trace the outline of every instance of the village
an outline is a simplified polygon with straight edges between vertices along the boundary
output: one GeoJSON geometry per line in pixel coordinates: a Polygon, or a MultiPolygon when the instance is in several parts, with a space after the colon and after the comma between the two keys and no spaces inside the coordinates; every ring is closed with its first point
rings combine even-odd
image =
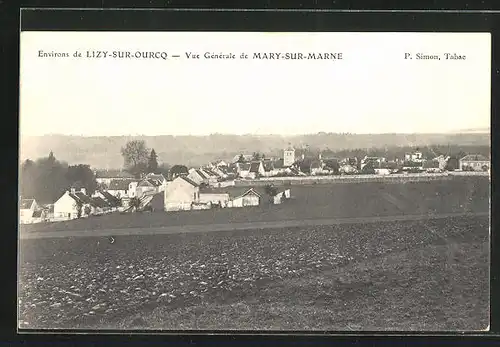
{"type": "MultiPolygon", "coordinates": [[[[220,208],[242,208],[267,204],[276,205],[281,204],[292,198],[291,188],[273,184],[274,180],[287,178],[323,178],[362,175],[385,176],[399,174],[439,174],[447,171],[450,157],[442,155],[426,159],[418,148],[401,158],[388,159],[383,157],[366,156],[362,158],[336,158],[324,157],[320,153],[313,157],[305,150],[293,148],[290,144],[283,152],[282,158],[268,158],[258,153],[237,155],[230,160],[218,160],[204,166],[170,172],[167,176],[159,173],[145,173],[139,180],[126,171],[94,171],[99,188],[91,194],[81,187],[73,186],[66,191],[52,204],[41,205],[34,199],[23,197],[20,202],[20,224],[28,224],[46,222],[56,222],[102,215],[110,213],[125,213],[163,211],[167,212],[197,210],[220,208]],[[254,184],[260,181],[265,184],[254,184]]],[[[453,171],[490,173],[490,160],[482,155],[472,154],[461,157],[453,171]]]]}

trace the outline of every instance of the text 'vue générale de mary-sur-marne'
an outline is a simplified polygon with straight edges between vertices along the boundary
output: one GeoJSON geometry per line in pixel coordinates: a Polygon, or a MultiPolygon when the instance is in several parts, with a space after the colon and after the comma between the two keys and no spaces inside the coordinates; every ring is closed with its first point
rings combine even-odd
{"type": "Polygon", "coordinates": [[[117,51],[93,50],[75,51],[74,53],[50,51],[38,50],[38,57],[43,58],[72,58],[95,59],[160,59],[164,60],[173,59],[206,60],[238,60],[236,59],[260,60],[343,60],[345,55],[341,52],[253,52],[249,53],[245,52],[238,53],[226,52],[186,52],[180,53],[161,51],[128,51],[124,50],[117,51]]]}

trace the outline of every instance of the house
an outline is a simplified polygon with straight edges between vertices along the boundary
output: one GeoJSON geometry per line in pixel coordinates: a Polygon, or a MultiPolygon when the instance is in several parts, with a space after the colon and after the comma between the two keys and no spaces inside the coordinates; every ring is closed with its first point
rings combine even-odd
{"type": "Polygon", "coordinates": [[[201,168],[200,170],[207,178],[208,176],[208,184],[212,184],[211,185],[215,184],[219,181],[220,177],[220,176],[211,169],[209,168],[201,168]]]}
{"type": "Polygon", "coordinates": [[[103,214],[108,212],[112,209],[111,208],[110,204],[101,197],[99,196],[94,196],[96,197],[91,197],[90,205],[91,209],[91,214],[94,215],[98,215],[103,214]]]}
{"type": "Polygon", "coordinates": [[[269,177],[275,176],[276,172],[274,165],[274,162],[271,160],[265,159],[267,160],[263,160],[262,163],[264,174],[263,172],[262,176],[269,177]]]}
{"type": "Polygon", "coordinates": [[[251,164],[249,163],[238,163],[236,164],[237,168],[238,176],[242,178],[246,178],[250,176],[250,172],[251,164]]]}
{"type": "Polygon", "coordinates": [[[147,179],[155,181],[159,191],[162,192],[166,188],[167,182],[166,178],[161,174],[158,174],[150,173],[145,176],[145,179],[147,179]]]}
{"type": "Polygon", "coordinates": [[[97,191],[91,196],[94,197],[99,197],[106,202],[109,207],[110,211],[112,211],[118,207],[122,205],[121,199],[117,197],[106,191],[97,191]]]}
{"type": "Polygon", "coordinates": [[[249,175],[250,178],[254,179],[261,176],[264,176],[265,174],[264,165],[263,167],[262,161],[255,161],[250,164],[249,175]]]}
{"type": "Polygon", "coordinates": [[[296,160],[296,152],[294,148],[293,148],[290,143],[289,145],[283,152],[283,165],[286,167],[288,167],[294,164],[296,160]]]}
{"type": "Polygon", "coordinates": [[[252,188],[251,188],[241,195],[234,198],[229,202],[229,207],[237,207],[256,206],[260,205],[261,198],[262,198],[261,194],[260,194],[252,188]]]}
{"type": "Polygon", "coordinates": [[[19,207],[20,213],[19,218],[20,224],[25,224],[32,223],[33,221],[35,211],[39,210],[39,207],[35,199],[23,199],[20,201],[20,205],[19,207]]]}
{"type": "Polygon", "coordinates": [[[202,170],[196,169],[195,170],[194,168],[189,170],[189,173],[187,177],[199,185],[206,184],[208,184],[209,180],[209,178],[202,170]]]}
{"type": "Polygon", "coordinates": [[[225,193],[207,193],[201,192],[200,195],[200,201],[201,203],[205,203],[213,205],[218,205],[221,207],[227,207],[229,203],[230,199],[230,198],[229,194],[225,193]]]}
{"type": "Polygon", "coordinates": [[[157,193],[161,191],[161,188],[163,184],[159,181],[154,179],[151,179],[147,178],[149,179],[144,179],[140,181],[137,185],[135,195],[136,197],[141,198],[145,193],[150,192],[157,193]]]}
{"type": "Polygon", "coordinates": [[[97,183],[104,185],[104,186],[109,188],[109,186],[113,180],[129,180],[134,178],[134,176],[127,172],[119,170],[95,170],[94,173],[95,174],[97,183]]]}
{"type": "Polygon", "coordinates": [[[123,179],[116,180],[116,179],[111,181],[109,185],[107,190],[108,192],[116,197],[120,198],[124,197],[128,197],[129,187],[130,183],[135,181],[130,179],[126,179],[122,180],[123,179]]]}
{"type": "Polygon", "coordinates": [[[86,205],[88,206],[89,204],[85,204],[76,194],[75,190],[73,189],[65,192],[54,204],[54,219],[75,219],[79,217],[79,210],[81,207],[80,213],[81,217],[84,213],[84,209],[86,205]]]}
{"type": "Polygon", "coordinates": [[[179,176],[172,181],[166,188],[164,192],[164,207],[165,211],[173,211],[188,210],[192,209],[193,204],[199,202],[200,198],[200,189],[198,184],[189,178],[185,176],[179,176]]]}
{"type": "Polygon", "coordinates": [[[405,153],[405,161],[417,162],[421,162],[423,161],[423,157],[422,152],[419,151],[417,147],[416,151],[408,153],[405,153]]]}
{"type": "Polygon", "coordinates": [[[42,208],[41,209],[35,210],[33,213],[32,219],[31,223],[38,223],[45,222],[49,221],[49,213],[48,209],[42,208]]]}
{"type": "Polygon", "coordinates": [[[482,155],[476,154],[467,155],[459,160],[459,166],[460,170],[467,171],[483,171],[487,172],[490,168],[490,160],[486,157],[482,155]]]}

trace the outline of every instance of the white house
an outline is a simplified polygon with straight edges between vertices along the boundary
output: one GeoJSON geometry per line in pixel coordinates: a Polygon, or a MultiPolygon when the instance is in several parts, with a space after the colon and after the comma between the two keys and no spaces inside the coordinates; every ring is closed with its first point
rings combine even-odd
{"type": "Polygon", "coordinates": [[[262,161],[255,161],[250,164],[249,174],[248,177],[253,178],[253,179],[259,176],[264,176],[265,174],[265,170],[262,161]]]}
{"type": "Polygon", "coordinates": [[[192,168],[192,169],[189,170],[189,173],[187,177],[199,185],[204,184],[208,184],[209,182],[209,177],[202,171],[201,170],[192,168]]]}
{"type": "Polygon", "coordinates": [[[380,175],[387,175],[391,174],[392,170],[388,168],[376,168],[374,169],[375,173],[375,174],[380,175]]]}
{"type": "Polygon", "coordinates": [[[66,191],[54,204],[54,219],[74,219],[78,218],[78,204],[83,204],[83,202],[76,196],[74,191],[66,191]]]}
{"type": "Polygon", "coordinates": [[[40,208],[35,200],[36,199],[22,199],[20,202],[20,213],[19,218],[20,224],[25,224],[32,223],[33,221],[35,211],[36,211],[40,208]]]}
{"type": "Polygon", "coordinates": [[[130,183],[135,181],[128,179],[123,180],[119,179],[121,180],[112,180],[109,185],[107,191],[114,196],[119,198],[128,197],[129,187],[130,183]]]}
{"type": "Polygon", "coordinates": [[[237,166],[238,176],[242,178],[247,178],[250,176],[250,172],[251,164],[249,163],[238,163],[236,164],[237,166]]]}
{"type": "Polygon", "coordinates": [[[229,202],[229,207],[238,207],[253,206],[257,206],[260,204],[261,196],[258,192],[251,188],[241,195],[233,199],[229,202]]]}
{"type": "Polygon", "coordinates": [[[422,152],[421,153],[418,149],[415,151],[410,153],[406,153],[405,156],[405,161],[418,162],[419,162],[423,161],[423,157],[422,152]]]}
{"type": "Polygon", "coordinates": [[[487,172],[490,168],[490,160],[484,156],[482,155],[476,154],[472,154],[474,155],[467,155],[459,160],[459,166],[460,170],[480,171],[484,171],[487,172]]]}
{"type": "Polygon", "coordinates": [[[179,176],[173,180],[170,184],[168,184],[164,192],[165,193],[164,202],[166,211],[171,211],[188,210],[192,209],[192,205],[199,202],[200,196],[199,185],[195,182],[185,176],[179,176]]]}

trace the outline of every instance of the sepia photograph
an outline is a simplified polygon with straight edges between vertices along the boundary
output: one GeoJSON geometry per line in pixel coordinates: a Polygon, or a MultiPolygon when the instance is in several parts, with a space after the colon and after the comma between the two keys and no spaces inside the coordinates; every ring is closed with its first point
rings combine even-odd
{"type": "Polygon", "coordinates": [[[22,31],[20,37],[18,292],[18,331],[47,330],[185,331],[480,332],[490,330],[491,60],[490,33],[301,32],[163,32],[22,31]]]}

